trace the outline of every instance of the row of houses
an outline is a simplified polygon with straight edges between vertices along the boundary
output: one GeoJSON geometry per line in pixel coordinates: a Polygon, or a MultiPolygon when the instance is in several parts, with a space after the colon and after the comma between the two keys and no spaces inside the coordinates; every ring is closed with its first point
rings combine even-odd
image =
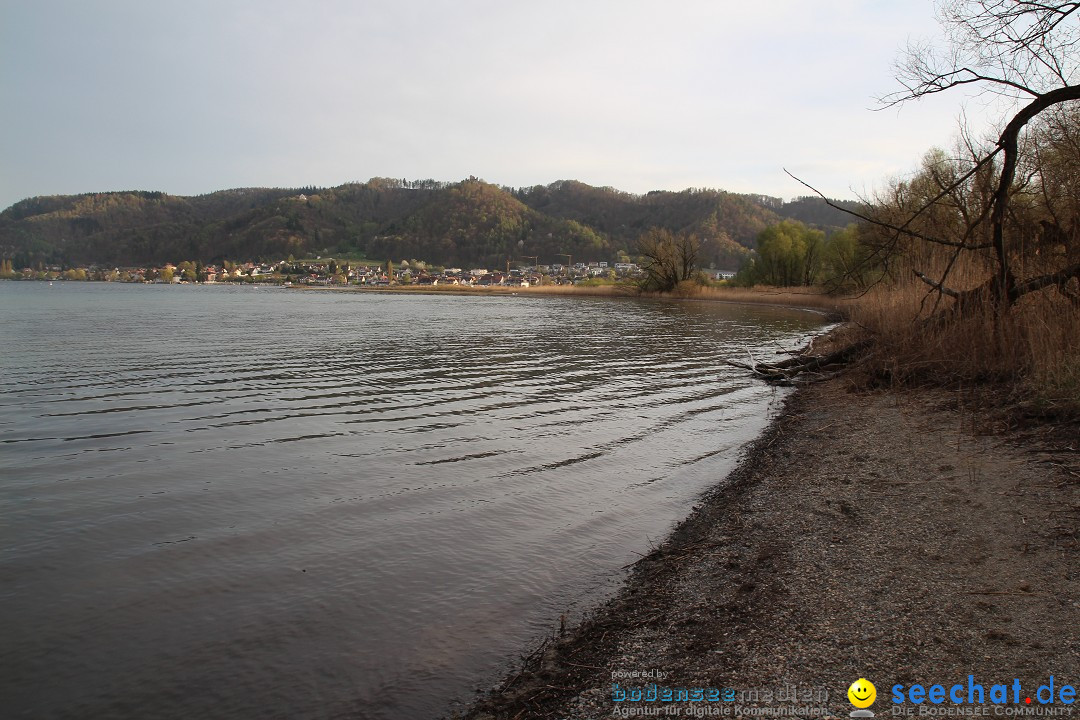
{"type": "Polygon", "coordinates": [[[450,268],[437,272],[407,267],[398,267],[391,277],[383,267],[360,267],[346,276],[347,281],[362,285],[415,284],[419,285],[510,286],[530,287],[546,282],[550,284],[566,284],[593,277],[624,277],[639,274],[640,270],[635,263],[616,263],[614,267],[605,262],[579,263],[569,266],[557,264],[528,266],[516,269],[492,270],[485,268],[450,268]]]}
{"type": "Polygon", "coordinates": [[[635,263],[580,262],[569,265],[557,264],[540,264],[504,270],[449,268],[441,270],[428,269],[424,263],[402,263],[396,267],[362,265],[319,258],[305,263],[288,260],[269,263],[226,263],[219,265],[188,262],[141,268],[91,268],[62,271],[60,267],[50,267],[39,270],[11,271],[11,276],[29,279],[87,279],[126,282],[147,282],[170,283],[195,282],[215,283],[230,282],[272,282],[296,284],[343,285],[347,284],[366,285],[413,284],[425,285],[508,286],[528,287],[541,284],[564,284],[597,277],[626,277],[641,274],[640,268],[635,263]]]}

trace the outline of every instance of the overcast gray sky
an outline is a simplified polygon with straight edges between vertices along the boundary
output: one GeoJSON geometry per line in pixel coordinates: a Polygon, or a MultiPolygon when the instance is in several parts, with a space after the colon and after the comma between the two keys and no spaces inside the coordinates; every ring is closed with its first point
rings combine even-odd
{"type": "MultiPolygon", "coordinates": [[[[790,197],[806,193],[781,172],[784,166],[833,196],[850,197],[914,166],[928,147],[948,145],[956,133],[961,97],[945,95],[900,109],[873,113],[874,98],[893,89],[892,64],[905,42],[937,33],[932,0],[543,0],[412,0],[0,0],[0,208],[33,195],[129,189],[195,194],[239,186],[328,186],[378,176],[459,180],[472,174],[498,184],[520,186],[570,179],[632,191],[709,187],[790,197]]],[[[982,119],[974,107],[967,116],[976,128],[982,119]]]]}

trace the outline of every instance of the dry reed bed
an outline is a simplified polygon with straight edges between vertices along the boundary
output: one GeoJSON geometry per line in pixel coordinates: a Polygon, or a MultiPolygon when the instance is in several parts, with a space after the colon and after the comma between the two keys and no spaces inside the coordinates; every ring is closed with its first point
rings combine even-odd
{"type": "Polygon", "coordinates": [[[875,350],[864,362],[874,376],[893,385],[921,384],[951,387],[994,386],[1008,391],[1010,401],[1039,414],[1068,417],[1080,414],[1080,309],[1054,289],[1028,294],[1007,312],[996,313],[991,306],[967,317],[945,311],[953,301],[948,298],[938,300],[936,291],[928,294],[926,285],[907,283],[873,290],[852,304],[849,317],[873,337],[875,350]]]}

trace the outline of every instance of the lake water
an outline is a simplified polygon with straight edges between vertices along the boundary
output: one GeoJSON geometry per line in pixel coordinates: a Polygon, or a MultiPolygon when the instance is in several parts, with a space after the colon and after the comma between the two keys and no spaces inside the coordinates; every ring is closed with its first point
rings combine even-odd
{"type": "Polygon", "coordinates": [[[723,479],[745,442],[761,432],[780,395],[722,362],[796,345],[821,326],[821,316],[796,310],[699,303],[553,297],[498,297],[307,292],[268,288],[0,282],[0,519],[0,704],[5,718],[425,718],[445,714],[497,680],[509,662],[555,627],[564,611],[573,620],[619,585],[624,567],[665,535],[706,489],[723,479]]]}

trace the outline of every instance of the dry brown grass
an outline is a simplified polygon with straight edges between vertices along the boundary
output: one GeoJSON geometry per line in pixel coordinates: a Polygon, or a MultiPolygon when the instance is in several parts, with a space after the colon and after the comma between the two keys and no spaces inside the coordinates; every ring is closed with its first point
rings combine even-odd
{"type": "Polygon", "coordinates": [[[634,287],[624,284],[613,284],[609,285],[596,285],[592,286],[584,285],[552,285],[536,286],[528,288],[507,288],[522,294],[543,295],[590,296],[617,297],[635,295],[636,291],[634,287]]]}
{"type": "MultiPolygon", "coordinates": [[[[1003,390],[1010,402],[1038,414],[1063,417],[1080,417],[1080,311],[1053,288],[1027,295],[1009,311],[998,317],[990,306],[969,318],[943,311],[952,306],[949,297],[941,300],[925,285],[914,281],[878,288],[852,304],[850,317],[874,337],[874,350],[865,365],[874,379],[898,385],[933,385],[955,387],[987,386],[1003,390]]],[[[967,278],[954,276],[959,287],[972,287],[981,279],[973,275],[967,278]]]]}
{"type": "Polygon", "coordinates": [[[356,291],[360,292],[427,293],[474,295],[534,295],[667,298],[729,302],[744,304],[769,304],[793,307],[806,307],[844,313],[851,304],[850,300],[834,297],[817,288],[776,288],[765,286],[745,288],[703,286],[687,281],[670,293],[640,293],[634,283],[618,283],[607,285],[548,285],[525,288],[505,286],[457,286],[453,285],[421,286],[400,285],[376,287],[349,286],[315,287],[303,289],[356,291]]]}
{"type": "Polygon", "coordinates": [[[852,304],[851,300],[830,295],[821,288],[779,288],[761,285],[750,288],[743,288],[724,286],[702,286],[689,282],[680,285],[675,291],[663,296],[700,300],[706,300],[747,304],[766,304],[819,309],[846,315],[852,304]]]}
{"type": "Polygon", "coordinates": [[[688,280],[671,292],[639,292],[636,285],[632,283],[596,286],[545,286],[513,290],[522,294],[597,296],[623,296],[728,302],[743,304],[765,304],[818,309],[845,314],[851,300],[831,296],[820,288],[778,288],[766,286],[758,286],[751,288],[741,288],[722,286],[703,286],[688,280]]]}

